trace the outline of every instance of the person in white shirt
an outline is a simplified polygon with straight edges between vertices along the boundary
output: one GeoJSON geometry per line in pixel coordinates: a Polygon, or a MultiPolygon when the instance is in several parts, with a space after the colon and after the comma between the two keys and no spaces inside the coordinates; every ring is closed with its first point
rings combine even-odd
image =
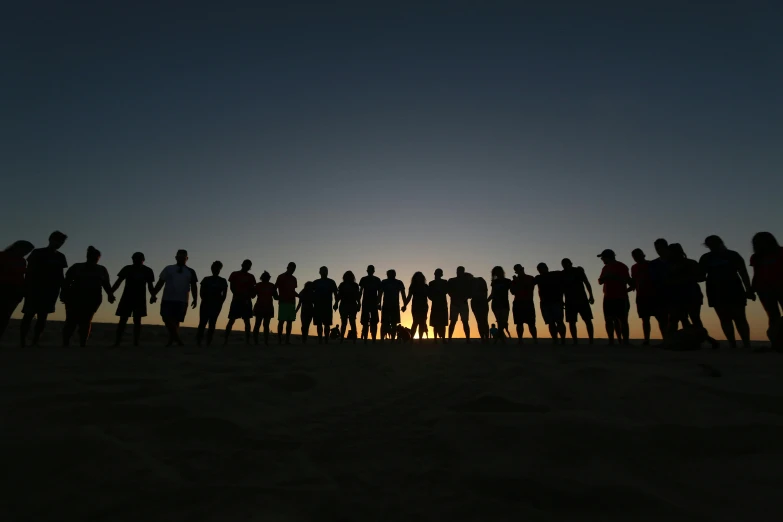
{"type": "Polygon", "coordinates": [[[193,293],[193,300],[190,307],[194,309],[197,307],[198,299],[197,277],[195,271],[186,266],[188,259],[188,254],[186,250],[179,250],[176,255],[176,264],[167,266],[162,271],[149,303],[153,304],[157,299],[157,295],[160,291],[165,286],[161,303],[161,315],[169,333],[169,339],[166,346],[170,346],[176,343],[180,346],[184,345],[178,334],[180,324],[185,318],[190,294],[193,293]]]}

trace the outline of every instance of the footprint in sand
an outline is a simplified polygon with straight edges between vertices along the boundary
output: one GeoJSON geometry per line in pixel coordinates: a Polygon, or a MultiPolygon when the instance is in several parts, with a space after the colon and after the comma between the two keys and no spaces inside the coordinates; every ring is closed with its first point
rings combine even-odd
{"type": "Polygon", "coordinates": [[[545,413],[551,410],[547,406],[526,404],[517,402],[495,395],[484,395],[464,403],[456,407],[457,411],[469,413],[545,413]]]}

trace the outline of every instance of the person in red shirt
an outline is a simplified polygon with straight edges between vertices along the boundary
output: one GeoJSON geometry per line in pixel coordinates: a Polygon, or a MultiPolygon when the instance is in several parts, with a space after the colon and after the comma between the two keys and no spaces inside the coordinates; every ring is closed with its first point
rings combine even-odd
{"type": "Polygon", "coordinates": [[[245,330],[246,344],[250,344],[250,332],[251,330],[250,319],[253,315],[253,309],[252,300],[255,294],[255,290],[256,280],[254,274],[248,273],[253,263],[249,260],[244,260],[241,266],[241,271],[236,271],[231,273],[228,279],[233,296],[229,311],[229,320],[227,324],[225,335],[224,344],[228,344],[231,331],[236,319],[242,319],[245,326],[245,330]]]}
{"type": "Polygon", "coordinates": [[[285,344],[290,346],[290,339],[293,321],[296,319],[296,299],[298,296],[296,289],[298,285],[297,279],[293,275],[296,269],[296,263],[290,262],[287,266],[286,272],[278,276],[275,285],[279,297],[278,314],[278,343],[282,345],[282,338],[283,326],[285,323],[286,329],[286,339],[285,344]]]}
{"type": "Polygon", "coordinates": [[[750,264],[753,268],[754,272],[752,283],[752,290],[756,292],[763,307],[768,316],[769,324],[768,336],[775,345],[775,332],[780,329],[779,323],[781,318],[781,307],[783,307],[783,249],[779,244],[774,235],[768,232],[760,232],[754,235],[752,242],[754,252],[750,259],[750,264]]]}
{"type": "Polygon", "coordinates": [[[12,315],[24,296],[25,273],[27,265],[25,258],[34,248],[31,242],[25,241],[17,241],[0,253],[0,340],[6,329],[12,315]]]}
{"type": "Polygon", "coordinates": [[[535,276],[527,275],[521,264],[516,264],[514,267],[515,274],[513,278],[510,291],[514,298],[512,306],[513,317],[516,328],[518,339],[518,344],[523,344],[524,326],[527,323],[534,344],[537,344],[536,315],[534,301],[534,290],[536,283],[535,276]]]}
{"type": "Polygon", "coordinates": [[[617,261],[615,253],[611,249],[607,249],[597,256],[605,263],[598,281],[604,288],[604,299],[603,308],[607,333],[610,345],[614,343],[615,331],[622,344],[629,344],[629,336],[628,313],[630,307],[628,297],[628,285],[631,281],[628,268],[624,263],[617,261]]]}
{"type": "Polygon", "coordinates": [[[650,263],[641,249],[637,248],[632,251],[632,256],[635,262],[631,269],[631,280],[629,291],[636,291],[636,295],[637,313],[643,324],[644,345],[649,345],[651,332],[651,317],[655,317],[657,321],[662,337],[666,336],[666,325],[667,323],[666,314],[662,312],[653,282],[650,276],[650,263]]]}
{"type": "Polygon", "coordinates": [[[269,346],[269,328],[271,320],[274,316],[274,300],[279,298],[275,285],[270,282],[271,276],[268,272],[264,271],[261,277],[261,281],[255,285],[255,294],[257,298],[254,309],[254,313],[256,320],[253,331],[255,344],[258,345],[259,332],[262,322],[264,327],[264,345],[269,346]]]}

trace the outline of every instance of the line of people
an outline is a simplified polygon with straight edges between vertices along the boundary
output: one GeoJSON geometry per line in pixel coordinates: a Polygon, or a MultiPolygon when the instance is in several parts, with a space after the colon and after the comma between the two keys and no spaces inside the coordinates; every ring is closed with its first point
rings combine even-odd
{"type": "MultiPolygon", "coordinates": [[[[467,341],[471,340],[469,313],[473,311],[481,341],[504,342],[509,335],[509,314],[513,314],[519,344],[527,324],[533,342],[537,342],[534,290],[538,287],[539,308],[554,343],[566,343],[566,324],[576,345],[578,319],[584,321],[590,344],[594,337],[592,306],[595,302],[592,287],[584,269],[563,258],[562,270],[550,271],[545,262],[537,265],[538,276],[528,275],[519,263],[511,280],[500,265],[490,271],[490,283],[458,266],[455,277],[445,280],[440,268],[429,283],[422,272],[415,272],[407,289],[391,269],[384,280],[377,277],[371,264],[359,282],[351,271],[345,272],[339,285],[328,277],[328,268],[320,267],[320,278],[306,283],[299,292],[293,261],[273,284],[266,270],[257,282],[249,259],[226,280],[220,276],[223,265],[219,260],[211,265],[212,274],[200,283],[201,308],[196,342],[212,344],[217,321],[230,290],[232,295],[224,339],[226,344],[237,320],[244,322],[245,341],[258,343],[262,326],[264,344],[269,344],[270,326],[277,303],[278,344],[290,344],[293,321],[300,315],[303,343],[308,342],[310,326],[315,325],[319,343],[328,343],[336,311],[341,319],[341,342],[350,328],[356,342],[356,316],[360,313],[361,339],[376,341],[379,324],[382,338],[396,339],[402,313],[411,307],[412,321],[410,341],[418,331],[420,339],[429,333],[427,324],[433,328],[435,342],[448,342],[461,321],[467,341]],[[491,307],[497,323],[497,336],[490,330],[488,316],[491,307]]],[[[697,261],[687,258],[680,244],[659,239],[653,244],[658,257],[650,262],[638,247],[631,254],[635,262],[630,270],[609,248],[597,255],[605,263],[597,282],[603,287],[603,310],[608,341],[629,344],[630,293],[635,293],[637,312],[643,323],[644,344],[650,344],[651,318],[656,318],[663,339],[673,339],[681,327],[697,331],[716,348],[718,343],[708,335],[701,320],[703,296],[699,283],[706,280],[708,306],[715,309],[730,347],[736,347],[735,328],[745,348],[749,348],[750,332],[745,310],[748,301],[759,297],[769,319],[770,337],[780,320],[783,303],[783,250],[773,235],[762,231],[753,237],[750,264],[755,270],[752,283],[741,254],[727,249],[718,236],[710,236],[704,241],[708,251],[697,261]]],[[[138,345],[148,302],[154,304],[162,290],[160,312],[169,334],[168,345],[184,345],[178,331],[189,307],[198,308],[199,290],[197,274],[188,265],[188,252],[177,251],[175,264],[165,267],[157,279],[140,251],[132,255],[132,264],[123,268],[112,286],[107,269],[100,265],[101,252],[89,246],[85,262],[68,267],[65,257],[60,251],[68,236],[58,231],[51,234],[47,247],[35,249],[29,241],[17,241],[0,254],[0,337],[17,305],[24,299],[20,341],[25,346],[33,319],[37,318],[31,342],[37,345],[49,314],[54,312],[58,297],[67,307],[62,342],[66,347],[78,329],[80,345],[84,346],[89,338],[92,319],[106,294],[111,304],[123,282],[124,288],[115,314],[119,317],[115,345],[121,344],[128,321],[132,316],[134,345],[138,345]]]]}

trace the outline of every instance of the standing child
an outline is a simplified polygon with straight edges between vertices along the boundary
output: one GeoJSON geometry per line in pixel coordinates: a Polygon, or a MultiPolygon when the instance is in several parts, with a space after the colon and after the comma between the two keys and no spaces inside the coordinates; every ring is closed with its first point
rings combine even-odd
{"type": "Polygon", "coordinates": [[[493,323],[490,328],[489,333],[491,338],[495,339],[497,343],[498,333],[498,329],[497,329],[495,324],[493,323]]]}

